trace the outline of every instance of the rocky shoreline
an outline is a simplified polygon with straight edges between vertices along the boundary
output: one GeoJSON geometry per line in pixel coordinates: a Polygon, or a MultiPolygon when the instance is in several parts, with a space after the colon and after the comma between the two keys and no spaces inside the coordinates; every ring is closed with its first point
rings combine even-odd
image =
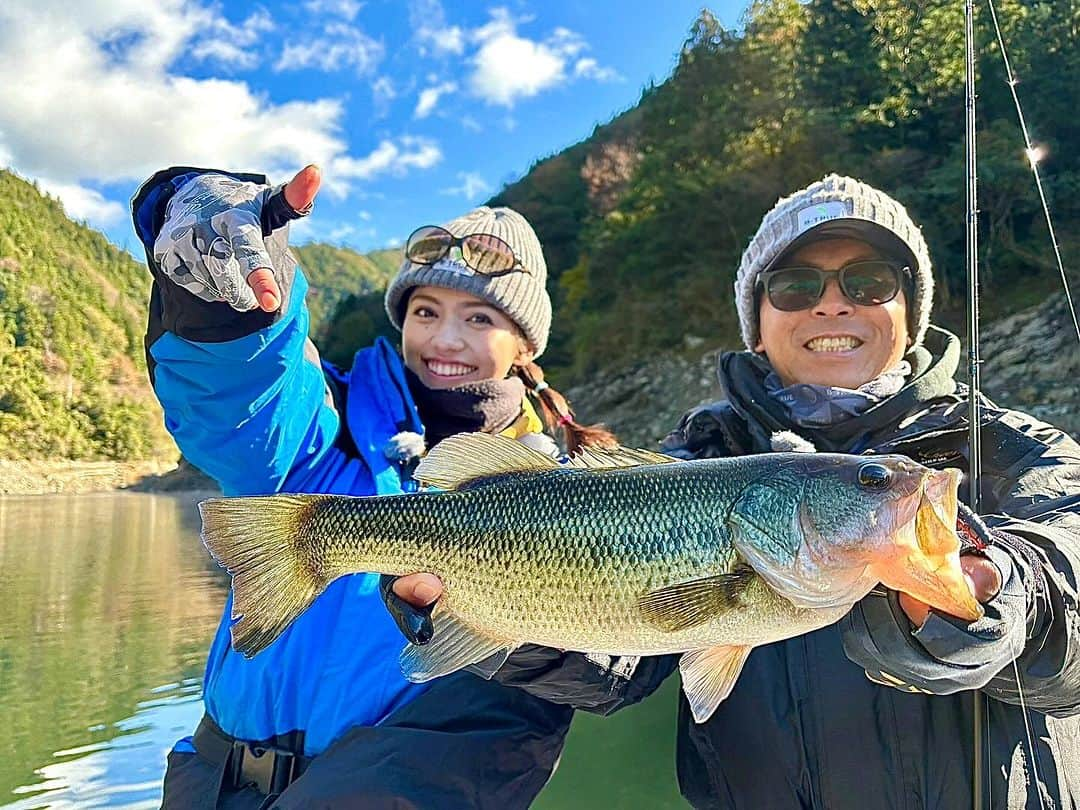
{"type": "Polygon", "coordinates": [[[0,495],[88,494],[96,492],[121,491],[153,493],[167,493],[217,491],[215,483],[184,462],[158,460],[135,462],[96,461],[92,462],[24,460],[0,460],[0,495]]]}

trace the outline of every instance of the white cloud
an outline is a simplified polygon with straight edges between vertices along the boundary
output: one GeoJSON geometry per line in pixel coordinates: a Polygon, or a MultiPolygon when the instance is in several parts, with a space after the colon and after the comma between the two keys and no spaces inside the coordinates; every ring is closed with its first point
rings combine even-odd
{"type": "Polygon", "coordinates": [[[127,217],[127,210],[123,205],[106,199],[100,192],[74,184],[61,184],[42,180],[39,184],[43,191],[60,200],[68,216],[74,219],[83,220],[100,227],[106,227],[119,223],[127,217]]]}
{"type": "Polygon", "coordinates": [[[331,242],[339,243],[348,237],[356,233],[356,228],[348,224],[344,224],[333,228],[329,231],[328,236],[331,242]]]}
{"type": "Polygon", "coordinates": [[[476,119],[466,113],[458,118],[459,122],[465,130],[478,133],[483,131],[483,127],[476,119]]]}
{"type": "MultiPolygon", "coordinates": [[[[519,99],[533,96],[542,91],[566,82],[571,78],[567,71],[568,63],[588,47],[581,36],[565,28],[556,28],[544,41],[532,40],[518,35],[517,26],[526,20],[513,18],[507,8],[492,9],[490,22],[472,32],[470,37],[479,47],[470,60],[474,68],[469,78],[469,88],[474,95],[490,103],[510,107],[519,99]]],[[[597,78],[604,70],[595,61],[582,58],[578,62],[587,61],[581,72],[574,71],[573,78],[597,78]]]]}
{"type": "Polygon", "coordinates": [[[372,217],[371,212],[364,210],[360,210],[357,215],[359,219],[366,222],[371,221],[372,217]]]}
{"type": "Polygon", "coordinates": [[[333,160],[327,180],[334,183],[338,178],[364,180],[383,174],[404,175],[408,169],[427,169],[438,163],[442,158],[442,153],[437,143],[430,139],[412,136],[404,136],[395,140],[386,139],[381,141],[371,153],[361,158],[343,156],[333,160]]]}
{"type": "Polygon", "coordinates": [[[358,75],[366,75],[376,67],[384,55],[384,46],[364,33],[361,29],[341,23],[332,23],[325,26],[322,35],[286,44],[274,68],[279,71],[315,68],[327,72],[333,72],[348,67],[354,68],[358,75]]]}
{"type": "Polygon", "coordinates": [[[373,95],[377,101],[388,103],[397,97],[397,91],[393,80],[386,75],[377,77],[372,84],[372,89],[373,95]]]}
{"type": "Polygon", "coordinates": [[[441,193],[456,196],[461,196],[469,201],[491,191],[491,187],[479,174],[470,172],[458,172],[457,177],[462,183],[458,186],[441,189],[441,193]]]}
{"type": "Polygon", "coordinates": [[[389,76],[383,75],[376,78],[371,85],[374,114],[376,118],[383,118],[389,115],[391,104],[398,95],[398,90],[393,80],[389,76]]]}
{"type": "Polygon", "coordinates": [[[612,68],[599,66],[596,60],[590,57],[578,59],[574,66],[574,76],[599,81],[609,81],[616,80],[621,78],[617,72],[612,68]]]}
{"type": "MultiPolygon", "coordinates": [[[[122,183],[128,187],[166,165],[237,167],[260,171],[282,180],[310,161],[324,165],[331,194],[346,195],[356,182],[433,165],[442,155],[436,143],[412,138],[387,138],[394,159],[385,162],[382,143],[368,157],[353,156],[341,132],[344,109],[339,99],[319,98],[275,104],[243,82],[220,79],[196,79],[169,72],[220,20],[219,6],[198,6],[194,0],[89,0],[77,3],[54,0],[5,0],[0,3],[0,162],[54,190],[73,214],[98,223],[117,212],[95,189],[102,184],[122,183]]],[[[255,17],[246,30],[262,30],[266,23],[255,17]]]]}
{"type": "Polygon", "coordinates": [[[409,7],[409,21],[413,32],[413,37],[421,56],[427,56],[430,52],[436,56],[460,55],[464,52],[466,36],[464,30],[459,26],[448,24],[445,12],[439,0],[411,0],[409,7]]]}
{"type": "Polygon", "coordinates": [[[324,14],[330,16],[339,16],[348,21],[354,20],[361,7],[360,3],[353,0],[308,0],[304,4],[305,10],[313,14],[324,14]]]}
{"type": "Polygon", "coordinates": [[[425,88],[420,92],[414,113],[414,117],[421,119],[427,117],[436,106],[441,96],[453,92],[457,90],[457,83],[450,81],[442,83],[425,88]]]}
{"type": "Polygon", "coordinates": [[[256,46],[261,34],[274,30],[274,22],[267,10],[261,9],[253,13],[237,26],[220,17],[215,17],[203,32],[190,51],[191,55],[197,59],[214,61],[227,66],[242,69],[252,69],[259,63],[260,57],[256,46]]]}

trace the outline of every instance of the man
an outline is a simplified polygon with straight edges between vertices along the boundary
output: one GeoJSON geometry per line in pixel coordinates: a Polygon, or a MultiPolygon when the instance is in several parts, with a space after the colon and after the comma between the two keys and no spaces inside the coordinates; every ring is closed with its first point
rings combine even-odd
{"type": "MultiPolygon", "coordinates": [[[[940,808],[970,807],[973,761],[982,755],[989,785],[987,808],[1080,808],[1080,446],[1063,433],[1024,414],[985,403],[980,518],[965,511],[956,529],[966,549],[961,564],[987,615],[973,624],[938,613],[902,594],[868,595],[834,626],[753,650],[732,693],[706,724],[694,724],[684,697],[679,717],[678,770],[682,793],[698,808],[940,808]],[[973,747],[974,700],[986,701],[986,738],[978,755],[973,747]]],[[[718,376],[728,399],[688,412],[662,446],[681,458],[732,456],[797,448],[848,453],[902,453],[927,466],[967,468],[967,391],[953,380],[961,353],[956,336],[929,325],[934,280],[925,240],[905,209],[889,196],[856,180],[832,175],[776,203],[743,254],[734,290],[746,350],[721,356],[718,376]]],[[[605,714],[645,697],[677,665],[674,659],[642,659],[630,676],[591,664],[583,655],[527,647],[513,655],[495,677],[547,698],[605,714]]],[[[424,605],[441,584],[428,574],[398,579],[387,601],[403,629],[426,629],[424,605]]]]}

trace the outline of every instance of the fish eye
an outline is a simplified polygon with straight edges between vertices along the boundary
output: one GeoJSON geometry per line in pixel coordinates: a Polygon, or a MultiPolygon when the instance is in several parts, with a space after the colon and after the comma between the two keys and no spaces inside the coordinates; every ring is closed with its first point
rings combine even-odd
{"type": "Polygon", "coordinates": [[[874,489],[878,490],[886,488],[891,482],[892,475],[889,469],[885,466],[879,463],[865,463],[858,469],[858,480],[859,484],[870,489],[874,489]]]}

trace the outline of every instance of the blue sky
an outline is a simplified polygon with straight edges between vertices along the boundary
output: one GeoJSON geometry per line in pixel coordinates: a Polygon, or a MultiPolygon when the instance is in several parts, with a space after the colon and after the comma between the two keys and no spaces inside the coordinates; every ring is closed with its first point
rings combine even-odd
{"type": "MultiPolygon", "coordinates": [[[[490,3],[447,0],[299,0],[292,2],[211,2],[192,0],[6,0],[0,4],[0,164],[34,180],[63,202],[70,215],[104,231],[118,245],[137,247],[126,214],[127,201],[140,181],[158,168],[178,164],[263,172],[281,182],[307,162],[319,162],[326,177],[314,214],[294,230],[294,241],[320,240],[366,250],[393,245],[418,225],[444,221],[482,201],[538,160],[588,136],[594,127],[637,102],[642,87],[669,76],[679,48],[703,3],[699,0],[639,3],[608,0],[508,0],[490,3]]],[[[737,25],[745,3],[724,1],[707,6],[730,28],[737,25]]]]}

